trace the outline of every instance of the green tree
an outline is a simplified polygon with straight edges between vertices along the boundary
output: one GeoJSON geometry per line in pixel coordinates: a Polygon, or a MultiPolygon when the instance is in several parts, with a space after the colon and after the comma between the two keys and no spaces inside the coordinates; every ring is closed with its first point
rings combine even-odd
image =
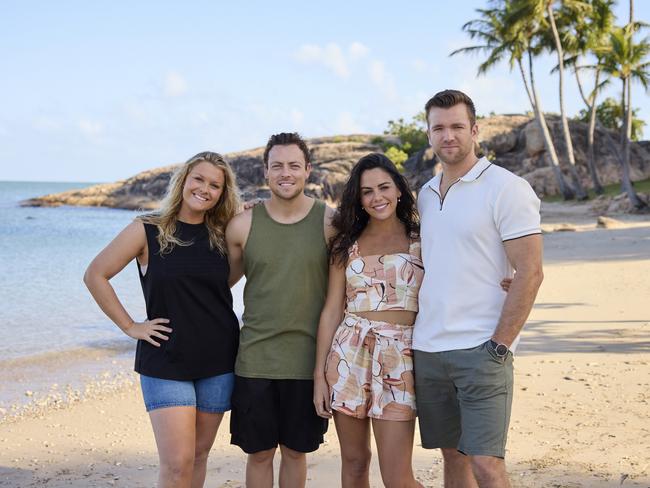
{"type": "Polygon", "coordinates": [[[532,43],[533,35],[532,23],[524,17],[515,22],[512,20],[513,0],[501,0],[492,3],[493,8],[476,10],[481,16],[477,19],[472,20],[463,25],[463,30],[468,33],[471,39],[479,41],[479,44],[458,49],[452,52],[450,56],[465,53],[485,52],[488,58],[478,66],[478,75],[484,74],[502,60],[507,59],[511,70],[517,65],[528,97],[544,140],[547,161],[552,169],[563,197],[567,200],[574,198],[574,192],[566,182],[560,168],[559,161],[554,143],[551,137],[535,84],[533,66],[533,58],[539,54],[542,48],[539,44],[532,43]],[[529,82],[524,67],[524,55],[527,59],[529,82]]]}
{"type": "Polygon", "coordinates": [[[395,165],[400,172],[404,172],[404,165],[403,167],[404,162],[408,159],[409,155],[404,151],[395,146],[390,146],[385,152],[385,154],[395,165]]]}
{"type": "Polygon", "coordinates": [[[584,201],[588,196],[581,182],[577,171],[573,146],[564,103],[564,73],[565,53],[561,38],[561,34],[556,21],[558,14],[557,5],[571,12],[575,18],[583,16],[592,9],[586,0],[532,0],[513,0],[511,10],[507,20],[515,25],[526,26],[526,31],[530,33],[541,48],[555,53],[558,61],[557,71],[559,75],[559,83],[558,87],[559,95],[560,115],[565,151],[577,198],[584,201]]]}
{"type": "Polygon", "coordinates": [[[410,122],[404,121],[403,117],[396,121],[388,120],[388,127],[384,132],[385,135],[391,135],[399,138],[400,142],[398,149],[406,153],[409,157],[421,150],[427,148],[429,144],[426,132],[426,123],[424,119],[424,113],[416,115],[410,122]]]}
{"type": "Polygon", "coordinates": [[[630,144],[632,132],[632,121],[633,115],[631,97],[631,85],[633,81],[640,82],[647,91],[650,83],[650,63],[647,59],[650,52],[650,41],[647,37],[635,42],[635,35],[644,24],[633,21],[633,1],[630,0],[630,20],[626,26],[614,28],[610,35],[609,47],[604,51],[603,60],[603,71],[613,78],[619,79],[621,83],[621,108],[624,113],[623,134],[622,187],[634,207],[639,210],[645,210],[649,206],[637,196],[631,181],[629,172],[630,156],[630,144]]]}
{"type": "MultiPolygon", "coordinates": [[[[558,21],[567,56],[566,64],[572,67],[580,94],[586,108],[588,127],[587,163],[595,192],[601,195],[604,191],[596,167],[594,144],[596,127],[602,128],[596,112],[597,99],[603,87],[608,84],[608,80],[602,80],[602,51],[609,41],[609,35],[614,24],[614,14],[612,10],[615,0],[590,0],[590,8],[586,15],[576,16],[572,9],[563,6],[558,11],[558,21]],[[581,76],[581,71],[591,70],[594,80],[593,87],[589,94],[585,93],[581,76]],[[596,63],[590,66],[581,64],[588,57],[595,57],[596,63]]],[[[605,131],[605,137],[613,152],[620,158],[620,151],[609,134],[605,131]]]]}
{"type": "MultiPolygon", "coordinates": [[[[608,97],[596,107],[595,112],[598,119],[604,127],[621,133],[623,127],[625,114],[619,101],[611,97],[608,97]]],[[[632,110],[632,121],[631,140],[636,141],[640,140],[643,134],[643,128],[646,124],[644,120],[638,118],[639,107],[632,110]]],[[[582,109],[579,113],[577,119],[589,123],[591,115],[590,111],[586,109],[582,109]]]]}

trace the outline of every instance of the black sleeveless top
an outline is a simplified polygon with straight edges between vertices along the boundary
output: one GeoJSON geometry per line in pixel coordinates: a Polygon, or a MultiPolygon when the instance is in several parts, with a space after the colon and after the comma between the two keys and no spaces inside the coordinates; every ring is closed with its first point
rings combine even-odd
{"type": "Polygon", "coordinates": [[[193,242],[188,246],[175,245],[171,252],[161,255],[157,240],[158,230],[155,225],[144,224],[149,254],[148,265],[144,277],[138,265],[140,279],[145,299],[148,319],[165,318],[170,320],[168,326],[173,329],[167,341],[154,339],[162,345],[158,348],[143,340],[138,340],[134,370],[147,376],[176,380],[193,380],[233,372],[239,337],[239,324],[232,308],[232,296],[228,283],[229,267],[227,257],[210,248],[208,231],[204,224],[188,224],[178,221],[176,234],[183,242],[193,242]]]}

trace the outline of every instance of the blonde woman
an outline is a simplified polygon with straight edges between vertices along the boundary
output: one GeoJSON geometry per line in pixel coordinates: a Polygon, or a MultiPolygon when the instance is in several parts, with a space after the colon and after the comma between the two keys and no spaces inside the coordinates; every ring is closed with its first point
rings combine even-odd
{"type": "Polygon", "coordinates": [[[140,375],[143,397],[153,427],[160,460],[159,487],[196,488],[204,485],[208,455],[224,413],[229,409],[234,378],[233,373],[239,333],[238,321],[232,309],[232,298],[229,286],[229,267],[226,253],[225,226],[239,209],[238,190],[232,170],[218,153],[203,152],[188,160],[173,177],[159,212],[135,218],[91,263],[84,276],[85,283],[101,309],[127,335],[137,340],[135,369],[140,375]],[[135,258],[137,263],[146,304],[147,320],[137,323],[123,307],[109,281],[135,258]]]}

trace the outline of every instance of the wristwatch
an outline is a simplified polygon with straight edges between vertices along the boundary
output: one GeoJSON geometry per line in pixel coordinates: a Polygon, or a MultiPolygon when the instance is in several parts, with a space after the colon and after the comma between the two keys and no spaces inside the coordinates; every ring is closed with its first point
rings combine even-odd
{"type": "Polygon", "coordinates": [[[509,351],[509,350],[508,346],[502,343],[498,343],[490,338],[490,344],[494,351],[497,357],[502,358],[506,357],[509,351]]]}

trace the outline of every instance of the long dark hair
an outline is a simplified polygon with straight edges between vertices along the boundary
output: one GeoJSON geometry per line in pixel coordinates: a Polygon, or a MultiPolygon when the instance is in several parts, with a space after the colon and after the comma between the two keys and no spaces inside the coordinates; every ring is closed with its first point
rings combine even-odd
{"type": "Polygon", "coordinates": [[[329,242],[331,263],[337,263],[344,266],[347,261],[349,249],[359,237],[369,221],[369,215],[362,209],[360,185],[362,174],[368,170],[379,168],[387,172],[401,193],[396,209],[397,216],[404,225],[407,236],[413,236],[419,234],[419,220],[415,200],[406,179],[397,169],[391,160],[382,153],[370,153],[359,160],[352,169],[350,176],[344,188],[339,206],[331,222],[337,233],[329,242]]]}

